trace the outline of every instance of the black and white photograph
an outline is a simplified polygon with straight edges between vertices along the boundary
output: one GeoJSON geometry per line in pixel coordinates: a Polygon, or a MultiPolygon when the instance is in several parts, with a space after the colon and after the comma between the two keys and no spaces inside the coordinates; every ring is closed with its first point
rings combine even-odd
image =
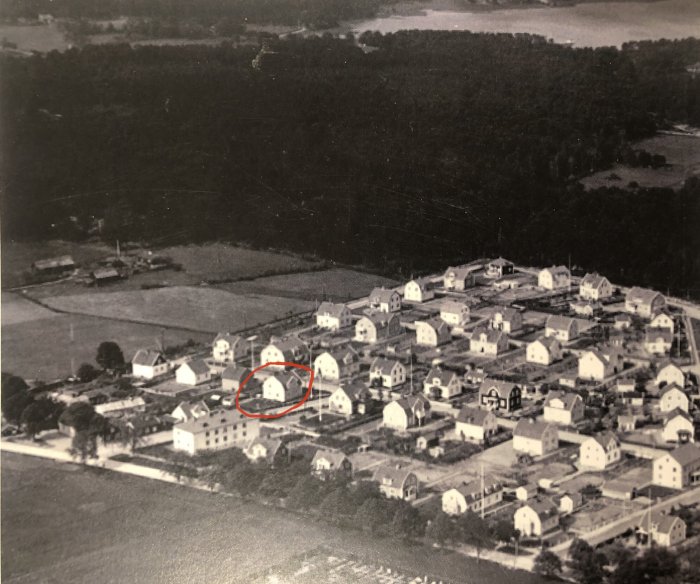
{"type": "Polygon", "coordinates": [[[700,584],[700,0],[0,0],[0,580],[13,584],[700,584]]]}

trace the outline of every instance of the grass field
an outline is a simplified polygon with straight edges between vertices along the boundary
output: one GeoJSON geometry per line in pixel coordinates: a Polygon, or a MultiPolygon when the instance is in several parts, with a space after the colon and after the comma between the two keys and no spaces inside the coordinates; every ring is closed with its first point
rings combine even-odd
{"type": "Polygon", "coordinates": [[[14,584],[40,582],[48,584],[93,582],[158,583],[185,582],[192,584],[246,583],[268,565],[280,565],[294,556],[322,545],[345,554],[356,554],[376,564],[418,574],[437,574],[450,581],[474,584],[542,583],[542,578],[450,553],[375,538],[353,531],[346,531],[272,508],[164,483],[11,454],[2,453],[2,581],[14,584]]]}
{"type": "Polygon", "coordinates": [[[1,297],[2,303],[1,305],[2,325],[7,326],[49,318],[53,318],[59,316],[58,314],[33,302],[17,294],[9,293],[2,293],[1,297]]]}

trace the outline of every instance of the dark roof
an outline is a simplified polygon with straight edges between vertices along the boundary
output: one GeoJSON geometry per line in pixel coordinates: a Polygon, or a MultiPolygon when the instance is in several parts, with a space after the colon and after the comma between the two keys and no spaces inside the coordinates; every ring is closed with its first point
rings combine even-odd
{"type": "Polygon", "coordinates": [[[541,440],[544,433],[549,427],[554,427],[550,424],[545,422],[536,421],[528,418],[529,419],[521,419],[516,425],[513,431],[513,436],[520,436],[532,439],[541,440]]]}
{"type": "Polygon", "coordinates": [[[668,454],[683,466],[693,463],[700,460],[700,449],[695,444],[690,443],[680,446],[668,454]]]}
{"type": "Polygon", "coordinates": [[[483,426],[485,419],[492,413],[489,411],[475,408],[465,407],[460,410],[456,419],[459,422],[479,426],[483,426]]]}
{"type": "Polygon", "coordinates": [[[182,367],[186,366],[190,368],[195,374],[199,375],[204,374],[209,372],[209,367],[203,359],[189,361],[183,364],[182,367]]]}
{"type": "Polygon", "coordinates": [[[163,358],[164,359],[163,355],[160,351],[147,349],[142,349],[137,351],[132,360],[133,365],[149,366],[151,367],[155,365],[159,358],[163,358]]]}

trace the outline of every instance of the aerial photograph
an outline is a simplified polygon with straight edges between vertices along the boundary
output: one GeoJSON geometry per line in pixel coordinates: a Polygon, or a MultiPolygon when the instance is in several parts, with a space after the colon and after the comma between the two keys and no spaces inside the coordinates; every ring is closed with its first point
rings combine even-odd
{"type": "Polygon", "coordinates": [[[0,0],[0,488],[0,580],[11,584],[700,584],[700,0],[0,0]]]}

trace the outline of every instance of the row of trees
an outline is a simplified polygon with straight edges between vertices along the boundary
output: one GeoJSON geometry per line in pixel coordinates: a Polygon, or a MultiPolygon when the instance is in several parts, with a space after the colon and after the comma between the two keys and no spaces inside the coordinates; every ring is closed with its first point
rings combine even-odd
{"type": "Polygon", "coordinates": [[[3,416],[7,422],[23,428],[26,434],[33,438],[41,431],[57,427],[58,420],[63,410],[63,405],[45,397],[35,398],[25,381],[20,377],[6,373],[2,373],[2,381],[1,404],[3,416]]]}

